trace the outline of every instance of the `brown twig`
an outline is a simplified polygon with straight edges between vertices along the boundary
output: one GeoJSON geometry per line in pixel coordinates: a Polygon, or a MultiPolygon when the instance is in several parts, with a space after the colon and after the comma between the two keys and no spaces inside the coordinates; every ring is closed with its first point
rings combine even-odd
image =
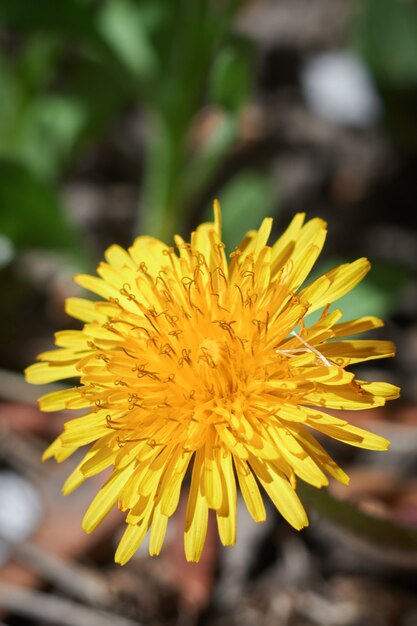
{"type": "Polygon", "coordinates": [[[36,482],[46,477],[47,473],[41,461],[42,447],[37,448],[34,439],[28,436],[23,437],[0,425],[0,458],[7,463],[10,467],[28,477],[32,482],[36,482]]]}
{"type": "Polygon", "coordinates": [[[114,614],[85,607],[75,602],[44,593],[30,591],[8,585],[0,584],[0,607],[15,615],[36,619],[51,624],[60,624],[60,626],[141,626],[138,622],[114,614]]]}
{"type": "Polygon", "coordinates": [[[0,537],[12,550],[13,556],[30,568],[34,569],[42,578],[75,599],[94,606],[108,607],[112,599],[108,586],[104,579],[86,567],[67,562],[48,552],[33,543],[22,541],[16,542],[0,537]]]}

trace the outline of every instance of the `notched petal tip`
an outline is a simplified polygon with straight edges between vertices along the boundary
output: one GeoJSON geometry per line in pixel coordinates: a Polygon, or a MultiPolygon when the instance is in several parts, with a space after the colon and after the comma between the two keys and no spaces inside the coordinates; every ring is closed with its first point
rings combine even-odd
{"type": "Polygon", "coordinates": [[[81,526],[85,533],[90,534],[95,530],[96,526],[97,525],[94,525],[84,518],[82,521],[81,526]]]}
{"type": "Polygon", "coordinates": [[[348,487],[350,483],[350,477],[340,468],[338,468],[337,477],[335,474],[334,478],[336,481],[345,486],[348,487]]]}
{"type": "Polygon", "coordinates": [[[43,462],[50,459],[51,458],[55,457],[56,459],[56,441],[54,441],[43,453],[41,457],[41,459],[43,462]]]}
{"type": "Polygon", "coordinates": [[[120,566],[124,566],[127,563],[129,559],[124,557],[116,551],[114,558],[115,565],[116,564],[120,566]]]}
{"type": "Polygon", "coordinates": [[[144,520],[140,525],[128,524],[116,550],[114,557],[114,561],[119,564],[122,565],[126,564],[134,554],[142,542],[148,530],[148,522],[144,520]]]}
{"type": "Polygon", "coordinates": [[[374,449],[376,449],[382,451],[387,451],[391,445],[391,441],[390,441],[383,437],[379,437],[380,441],[380,447],[374,449]]]}
{"type": "Polygon", "coordinates": [[[305,512],[305,516],[302,518],[300,518],[297,524],[294,524],[292,521],[291,524],[295,530],[300,531],[301,531],[309,526],[309,519],[306,513],[305,512]]]}
{"type": "Polygon", "coordinates": [[[364,447],[369,450],[378,451],[387,451],[392,442],[383,437],[379,435],[372,433],[368,433],[364,438],[364,443],[365,443],[364,447]]]}

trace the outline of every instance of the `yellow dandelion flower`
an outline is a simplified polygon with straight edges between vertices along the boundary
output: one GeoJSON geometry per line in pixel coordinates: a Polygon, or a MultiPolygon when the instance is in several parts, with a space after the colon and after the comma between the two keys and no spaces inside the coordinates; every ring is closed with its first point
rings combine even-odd
{"type": "Polygon", "coordinates": [[[90,533],[116,504],[126,515],[127,526],[114,559],[121,564],[131,558],[150,528],[150,555],[160,553],[168,521],[176,509],[187,470],[191,475],[184,533],[185,553],[188,560],[199,561],[205,540],[209,510],[215,510],[220,538],[224,545],[235,544],[237,484],[251,515],[257,523],[266,519],[261,486],[285,519],[298,530],[309,523],[295,489],[298,478],[319,488],[328,484],[328,475],[346,484],[347,477],[313,436],[314,431],[352,445],[375,450],[385,450],[389,442],[328,413],[327,409],[362,409],[379,406],[398,396],[398,389],[389,383],[359,381],[346,368],[351,364],[394,355],[391,341],[347,340],[342,338],[381,326],[382,322],[373,316],[340,323],[341,312],[328,307],[356,285],[371,267],[365,258],[339,266],[302,287],[324,244],[327,224],[316,218],[304,223],[304,214],[297,214],[286,231],[271,247],[267,245],[273,220],[265,219],[258,231],[249,231],[228,262],[221,238],[220,208],[215,202],[215,222],[200,224],[188,243],[175,236],[177,251],[156,239],[144,236],[137,238],[128,252],[116,245],[109,247],[97,271],[99,278],[80,274],[75,281],[102,298],[99,302],[69,297],[66,312],[85,323],[82,329],[56,333],[57,350],[45,352],[26,372],[28,382],[39,384],[80,376],[80,386],[42,396],[40,403],[42,410],[85,409],[86,414],[66,422],[64,431],[43,454],[62,462],[81,446],[92,446],[62,487],[67,495],[87,479],[112,466],[111,476],[96,495],[84,516],[83,528],[90,533]],[[308,314],[322,309],[320,320],[308,326],[308,314]]]}

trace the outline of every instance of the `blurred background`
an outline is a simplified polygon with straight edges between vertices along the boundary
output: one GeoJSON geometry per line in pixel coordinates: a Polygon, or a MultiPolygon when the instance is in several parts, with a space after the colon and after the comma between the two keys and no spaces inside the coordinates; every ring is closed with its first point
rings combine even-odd
{"type": "Polygon", "coordinates": [[[35,0],[0,0],[0,623],[12,626],[115,626],[173,624],[308,626],[417,626],[417,4],[415,0],[35,0]],[[241,508],[236,548],[221,549],[212,525],[200,565],[184,563],[180,509],[160,558],[149,559],[144,548],[122,569],[111,561],[123,518],[114,510],[90,538],[79,528],[83,513],[101,481],[93,481],[66,499],[59,491],[74,462],[40,464],[41,451],[60,431],[67,415],[39,413],[36,396],[47,391],[25,385],[21,372],[42,351],[52,347],[54,330],[78,327],[63,311],[66,296],[82,295],[70,278],[79,271],[93,272],[107,245],[116,242],[127,247],[137,233],[151,234],[170,242],[175,232],[186,236],[201,220],[210,219],[213,198],[218,197],[223,208],[224,238],[230,252],[248,229],[257,227],[264,216],[273,216],[276,236],[299,210],[328,220],[330,233],[316,273],[359,256],[369,256],[374,269],[366,280],[339,303],[347,319],[368,314],[384,317],[387,326],[372,336],[396,341],[399,356],[357,371],[365,378],[390,381],[402,387],[402,398],[392,406],[347,416],[392,440],[390,451],[384,454],[353,450],[328,442],[327,447],[352,477],[349,489],[332,486],[328,494],[303,493],[311,515],[311,528],[297,534],[270,508],[266,524],[254,525],[241,508]]]}

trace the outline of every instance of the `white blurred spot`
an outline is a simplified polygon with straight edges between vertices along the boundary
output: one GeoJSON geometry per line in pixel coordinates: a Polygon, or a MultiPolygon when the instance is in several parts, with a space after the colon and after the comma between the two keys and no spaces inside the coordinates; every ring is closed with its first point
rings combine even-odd
{"type": "Polygon", "coordinates": [[[371,126],[379,120],[382,110],[381,102],[373,84],[371,77],[364,63],[357,57],[352,54],[343,52],[330,52],[317,55],[305,63],[301,73],[301,87],[308,106],[315,114],[337,124],[361,127],[371,126]]]}
{"type": "MultiPolygon", "coordinates": [[[[13,541],[25,540],[33,533],[38,526],[42,516],[42,506],[40,498],[36,490],[28,481],[12,471],[0,471],[0,536],[13,541]]],[[[9,559],[10,551],[5,542],[0,541],[0,565],[2,565],[9,559]]]]}

